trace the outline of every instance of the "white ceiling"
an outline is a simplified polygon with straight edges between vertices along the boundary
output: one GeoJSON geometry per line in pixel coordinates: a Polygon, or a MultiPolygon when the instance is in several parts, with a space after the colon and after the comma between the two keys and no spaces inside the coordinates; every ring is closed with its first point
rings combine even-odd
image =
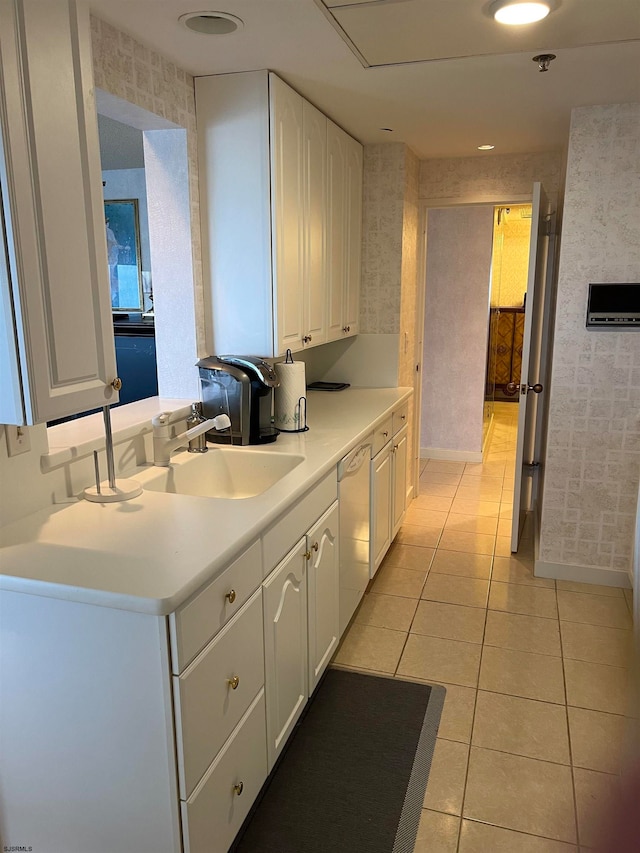
{"type": "Polygon", "coordinates": [[[488,18],[486,0],[316,0],[88,0],[95,14],[155,48],[194,76],[269,67],[363,143],[403,141],[422,158],[480,155],[477,145],[493,142],[495,149],[487,155],[563,149],[566,143],[572,106],[640,101],[640,3],[636,0],[556,0],[556,8],[546,20],[526,28],[503,28],[488,18]],[[189,31],[177,22],[180,14],[204,9],[229,12],[245,21],[243,29],[228,36],[206,36],[189,31]],[[558,55],[548,72],[540,73],[532,57],[543,51],[558,55]]]}

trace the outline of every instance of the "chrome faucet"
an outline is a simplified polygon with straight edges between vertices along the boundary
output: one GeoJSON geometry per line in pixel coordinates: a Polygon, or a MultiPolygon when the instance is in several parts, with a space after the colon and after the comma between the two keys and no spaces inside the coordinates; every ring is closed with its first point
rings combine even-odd
{"type": "MultiPolygon", "coordinates": [[[[188,429],[198,426],[206,420],[203,414],[202,402],[194,402],[191,406],[191,413],[187,420],[186,424],[188,429]]],[[[203,453],[208,452],[205,433],[202,433],[196,437],[189,440],[188,453],[203,453]]]]}
{"type": "Polygon", "coordinates": [[[210,429],[221,430],[229,428],[232,424],[227,414],[221,414],[211,419],[203,421],[197,425],[174,437],[170,437],[170,412],[163,412],[152,418],[154,465],[166,468],[170,463],[172,450],[187,444],[210,429]]]}

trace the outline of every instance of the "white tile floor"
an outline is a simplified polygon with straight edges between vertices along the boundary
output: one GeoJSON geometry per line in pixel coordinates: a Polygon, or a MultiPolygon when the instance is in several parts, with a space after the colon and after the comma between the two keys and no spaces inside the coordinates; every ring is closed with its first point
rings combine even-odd
{"type": "Polygon", "coordinates": [[[419,495],[407,511],[406,520],[343,641],[335,660],[338,665],[446,685],[447,693],[415,851],[421,853],[567,853],[590,850],[597,842],[593,815],[615,795],[620,769],[620,750],[624,731],[632,637],[631,596],[622,590],[534,578],[532,538],[525,538],[516,557],[509,552],[517,406],[497,403],[494,432],[483,465],[425,460],[419,495]]]}

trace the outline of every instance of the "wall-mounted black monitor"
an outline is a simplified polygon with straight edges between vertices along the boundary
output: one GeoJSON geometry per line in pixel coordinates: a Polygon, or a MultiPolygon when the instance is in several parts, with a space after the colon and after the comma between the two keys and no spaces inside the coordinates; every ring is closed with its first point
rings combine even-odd
{"type": "Polygon", "coordinates": [[[640,328],[640,283],[590,283],[589,287],[586,326],[591,327],[631,328],[635,327],[640,328]]]}

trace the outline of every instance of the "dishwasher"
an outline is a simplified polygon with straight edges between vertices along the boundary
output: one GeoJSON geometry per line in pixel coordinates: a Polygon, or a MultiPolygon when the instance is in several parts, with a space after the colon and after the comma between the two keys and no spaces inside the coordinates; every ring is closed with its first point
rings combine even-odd
{"type": "Polygon", "coordinates": [[[369,580],[370,527],[370,478],[371,442],[367,441],[355,448],[338,463],[338,470],[340,541],[339,598],[339,628],[341,637],[363,596],[369,580]]]}

